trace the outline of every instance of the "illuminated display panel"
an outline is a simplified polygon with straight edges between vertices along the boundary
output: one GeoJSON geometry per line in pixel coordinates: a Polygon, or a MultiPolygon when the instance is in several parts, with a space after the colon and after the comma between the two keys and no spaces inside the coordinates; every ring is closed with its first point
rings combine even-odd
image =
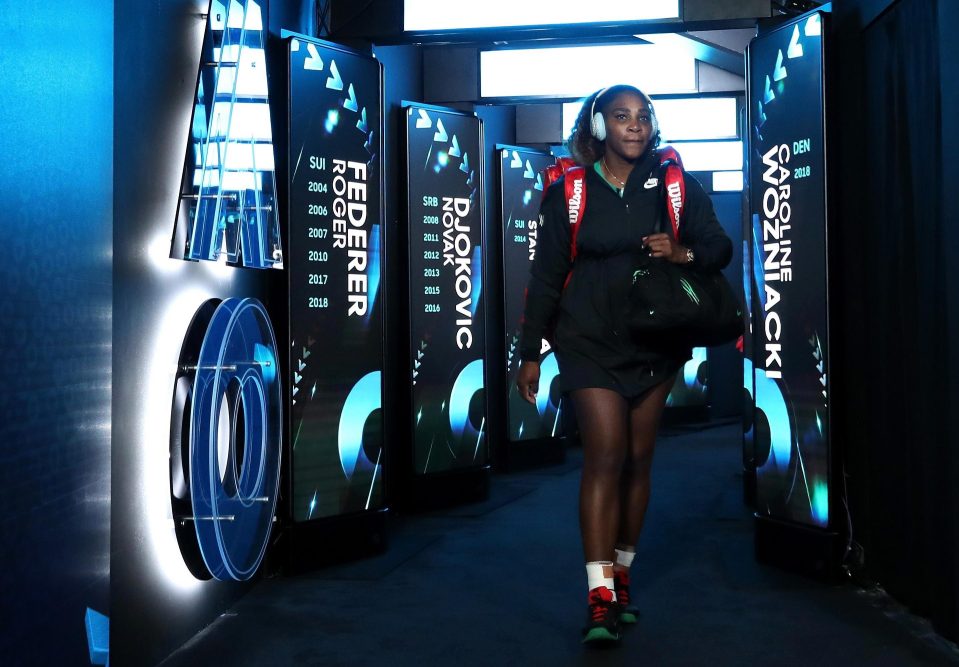
{"type": "Polygon", "coordinates": [[[707,402],[708,365],[707,356],[707,347],[692,348],[691,359],[686,362],[676,377],[666,401],[666,407],[684,407],[705,406],[707,402]]]}
{"type": "Polygon", "coordinates": [[[275,165],[269,107],[265,49],[267,37],[263,3],[256,0],[232,0],[228,3],[212,0],[209,7],[208,31],[204,44],[202,64],[197,84],[194,113],[171,257],[200,261],[225,261],[230,264],[251,268],[281,268],[283,260],[276,204],[275,165]]]}
{"type": "Polygon", "coordinates": [[[512,442],[562,436],[561,413],[564,408],[560,394],[559,371],[555,355],[544,340],[540,362],[541,366],[540,389],[535,406],[524,400],[519,394],[515,383],[520,363],[518,348],[529,272],[536,250],[536,241],[538,234],[538,216],[544,188],[542,171],[556,161],[548,153],[517,147],[500,147],[497,152],[500,162],[500,215],[503,237],[503,274],[505,317],[505,340],[507,376],[507,435],[512,442]]]}
{"type": "Polygon", "coordinates": [[[746,435],[755,446],[757,473],[757,506],[761,514],[825,528],[829,522],[829,416],[826,227],[822,13],[814,13],[753,40],[749,48],[749,129],[753,137],[750,159],[751,265],[748,270],[752,318],[752,347],[746,351],[746,369],[753,372],[752,382],[745,381],[755,400],[752,431],[746,435]]]}
{"type": "MultiPolygon", "coordinates": [[[[737,118],[736,101],[735,97],[703,97],[701,98],[670,98],[653,100],[662,141],[669,142],[684,140],[736,139],[739,135],[737,118]]],[[[563,104],[563,136],[568,137],[571,133],[582,105],[582,101],[563,104]]]]}
{"type": "Polygon", "coordinates": [[[294,521],[301,521],[380,508],[383,504],[383,426],[382,422],[383,306],[380,292],[382,271],[381,134],[381,65],[374,59],[325,42],[293,37],[288,40],[290,95],[289,211],[290,389],[294,521]]]}
{"type": "Polygon", "coordinates": [[[489,50],[480,52],[480,88],[482,97],[585,97],[601,87],[622,83],[633,85],[650,95],[663,94],[690,93],[697,91],[695,62],[692,57],[669,53],[667,58],[658,46],[647,44],[489,50]]]}
{"type": "Polygon", "coordinates": [[[627,3],[586,3],[563,0],[526,0],[520,3],[513,0],[488,0],[478,3],[467,0],[404,0],[404,31],[459,30],[488,27],[563,25],[582,23],[621,22],[660,19],[679,19],[679,0],[633,0],[627,3]]]}
{"type": "Polygon", "coordinates": [[[406,106],[406,168],[408,183],[410,326],[410,365],[412,390],[413,460],[414,473],[419,475],[487,465],[488,461],[484,359],[486,355],[485,312],[483,293],[483,162],[481,121],[473,115],[424,105],[406,106]]]}

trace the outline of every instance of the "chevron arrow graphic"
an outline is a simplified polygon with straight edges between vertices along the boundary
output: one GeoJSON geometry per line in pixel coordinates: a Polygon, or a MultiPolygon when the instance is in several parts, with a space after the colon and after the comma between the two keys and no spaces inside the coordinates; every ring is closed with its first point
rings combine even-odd
{"type": "Polygon", "coordinates": [[[355,93],[353,84],[350,84],[348,90],[348,97],[344,100],[343,105],[344,108],[355,113],[358,111],[358,104],[357,99],[355,93]]]}
{"type": "Polygon", "coordinates": [[[434,141],[444,143],[448,141],[449,137],[441,119],[437,119],[437,130],[434,134],[434,141]]]}
{"type": "Polygon", "coordinates": [[[432,127],[432,122],[427,113],[423,108],[418,110],[419,117],[416,121],[416,128],[419,129],[428,128],[432,127]]]}
{"type": "Polygon", "coordinates": [[[335,62],[331,60],[330,67],[330,76],[326,82],[326,86],[328,89],[339,90],[343,90],[343,82],[335,62]]]}
{"type": "Polygon", "coordinates": [[[323,70],[324,65],[323,61],[318,52],[315,45],[309,43],[307,46],[308,57],[304,60],[304,70],[319,71],[323,70]]]}
{"type": "Polygon", "coordinates": [[[781,50],[779,50],[777,56],[777,60],[773,75],[774,81],[779,81],[787,77],[787,73],[786,69],[783,65],[783,54],[781,50]]]}
{"type": "Polygon", "coordinates": [[[798,23],[794,28],[787,51],[787,56],[791,59],[804,56],[803,46],[799,43],[800,33],[798,23]]]}

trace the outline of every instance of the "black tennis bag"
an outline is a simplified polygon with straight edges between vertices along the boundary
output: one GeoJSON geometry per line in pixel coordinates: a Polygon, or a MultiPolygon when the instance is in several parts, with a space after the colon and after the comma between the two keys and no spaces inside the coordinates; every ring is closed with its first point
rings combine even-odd
{"type": "Polygon", "coordinates": [[[694,347],[721,345],[735,340],[744,333],[744,322],[739,301],[731,286],[720,271],[701,272],[685,266],[643,254],[635,261],[629,297],[630,302],[627,314],[627,323],[634,336],[694,347]]]}

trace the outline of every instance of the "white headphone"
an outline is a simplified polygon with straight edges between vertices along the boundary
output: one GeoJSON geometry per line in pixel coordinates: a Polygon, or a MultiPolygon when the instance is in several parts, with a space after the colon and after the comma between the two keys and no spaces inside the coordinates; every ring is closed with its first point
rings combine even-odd
{"type": "MultiPolygon", "coordinates": [[[[609,86],[599,91],[593,99],[590,111],[590,130],[593,137],[600,141],[604,141],[606,137],[606,133],[605,120],[602,112],[595,112],[596,102],[613,86],[609,86]]],[[[655,138],[659,130],[658,123],[652,101],[645,93],[641,93],[649,109],[652,128],[651,137],[655,138]]]]}
{"type": "Polygon", "coordinates": [[[604,117],[601,112],[596,113],[595,108],[597,100],[610,89],[606,87],[598,92],[592,102],[590,112],[591,121],[590,122],[590,130],[593,137],[600,141],[606,140],[606,130],[604,117]]]}

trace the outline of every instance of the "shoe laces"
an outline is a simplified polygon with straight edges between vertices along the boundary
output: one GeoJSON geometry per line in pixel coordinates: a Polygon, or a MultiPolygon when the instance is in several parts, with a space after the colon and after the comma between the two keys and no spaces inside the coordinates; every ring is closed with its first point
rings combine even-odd
{"type": "Polygon", "coordinates": [[[588,600],[591,618],[593,622],[602,622],[606,620],[609,615],[611,605],[613,601],[613,592],[604,586],[600,586],[589,591],[588,600]]]}
{"type": "Polygon", "coordinates": [[[629,590],[630,580],[629,572],[625,570],[615,570],[614,577],[617,602],[623,607],[629,606],[630,596],[629,590]]]}

